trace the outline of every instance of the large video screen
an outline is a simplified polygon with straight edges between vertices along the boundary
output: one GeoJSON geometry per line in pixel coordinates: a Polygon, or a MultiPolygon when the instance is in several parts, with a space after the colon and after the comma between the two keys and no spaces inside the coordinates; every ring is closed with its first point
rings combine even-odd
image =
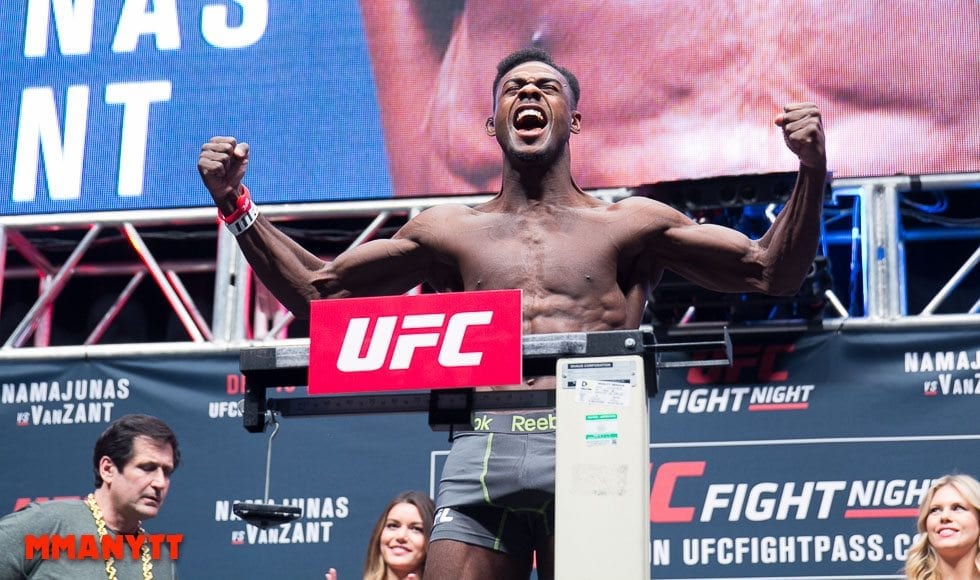
{"type": "Polygon", "coordinates": [[[27,0],[3,11],[0,127],[9,138],[0,140],[0,214],[16,214],[200,206],[211,203],[194,168],[200,145],[212,135],[234,135],[252,146],[247,181],[258,202],[298,202],[494,192],[500,185],[501,153],[483,126],[493,107],[491,88],[497,62],[513,50],[533,44],[546,49],[581,81],[582,132],[571,137],[573,175],[583,188],[627,187],[666,181],[796,170],[796,164],[773,121],[783,102],[811,101],[820,105],[827,138],[828,160],[835,177],[980,171],[980,3],[973,0],[879,2],[841,0],[713,2],[648,0],[598,3],[575,0],[332,0],[328,2],[281,2],[273,0],[27,0]]]}
{"type": "Polygon", "coordinates": [[[371,65],[358,5],[354,0],[287,2],[272,0],[30,0],[5,3],[0,15],[2,65],[0,111],[0,214],[24,214],[207,206],[212,202],[195,169],[201,144],[214,135],[232,135],[251,146],[247,183],[259,203],[392,197],[371,65]]]}

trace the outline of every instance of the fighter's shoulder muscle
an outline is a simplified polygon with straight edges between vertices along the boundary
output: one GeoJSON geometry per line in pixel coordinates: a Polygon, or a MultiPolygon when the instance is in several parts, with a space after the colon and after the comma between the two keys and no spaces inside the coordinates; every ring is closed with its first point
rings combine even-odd
{"type": "Polygon", "coordinates": [[[461,222],[475,213],[473,209],[463,204],[444,204],[431,207],[423,211],[406,223],[395,235],[395,239],[408,239],[424,245],[436,241],[443,236],[458,232],[460,228],[466,226],[461,222]]]}
{"type": "Polygon", "coordinates": [[[608,206],[608,215],[617,221],[624,221],[646,229],[652,228],[669,228],[675,226],[687,225],[692,222],[687,216],[678,210],[659,201],[644,197],[635,196],[623,199],[608,206]]]}

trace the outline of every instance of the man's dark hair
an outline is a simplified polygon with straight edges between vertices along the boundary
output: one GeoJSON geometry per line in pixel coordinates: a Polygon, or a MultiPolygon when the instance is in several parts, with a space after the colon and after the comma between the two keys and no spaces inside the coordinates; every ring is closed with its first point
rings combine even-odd
{"type": "Polygon", "coordinates": [[[95,478],[95,488],[101,487],[103,481],[99,473],[99,466],[102,456],[108,456],[120,471],[133,457],[133,441],[138,437],[145,437],[161,444],[165,443],[170,445],[173,451],[174,469],[180,464],[180,453],[176,437],[170,427],[161,420],[153,416],[138,414],[130,414],[122,417],[113,422],[100,436],[95,445],[93,455],[93,467],[95,478]]]}
{"type": "Polygon", "coordinates": [[[550,66],[555,69],[567,79],[573,98],[572,106],[576,108],[580,95],[580,89],[578,81],[574,74],[567,69],[556,64],[548,52],[536,46],[530,46],[513,52],[502,59],[497,66],[497,74],[493,82],[492,93],[494,100],[496,99],[496,92],[499,84],[504,75],[518,65],[528,62],[541,62],[550,66]]]}

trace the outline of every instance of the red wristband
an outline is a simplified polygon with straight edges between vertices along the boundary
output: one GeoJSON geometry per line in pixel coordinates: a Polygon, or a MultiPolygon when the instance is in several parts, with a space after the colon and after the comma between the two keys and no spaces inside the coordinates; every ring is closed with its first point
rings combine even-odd
{"type": "Polygon", "coordinates": [[[219,208],[217,217],[227,224],[233,223],[251,210],[252,206],[252,202],[249,189],[244,184],[240,184],[240,194],[236,200],[236,209],[232,214],[225,216],[219,208]]]}

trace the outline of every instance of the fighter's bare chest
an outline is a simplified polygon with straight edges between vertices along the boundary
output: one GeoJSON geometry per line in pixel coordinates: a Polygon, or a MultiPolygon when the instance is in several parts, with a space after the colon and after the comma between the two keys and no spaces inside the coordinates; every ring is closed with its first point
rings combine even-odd
{"type": "Polygon", "coordinates": [[[618,248],[609,232],[604,232],[598,223],[582,220],[548,221],[543,222],[515,219],[510,221],[498,220],[484,226],[457,233],[456,243],[452,245],[451,252],[465,285],[469,287],[523,287],[565,285],[574,280],[588,281],[614,277],[618,261],[618,248]]]}

